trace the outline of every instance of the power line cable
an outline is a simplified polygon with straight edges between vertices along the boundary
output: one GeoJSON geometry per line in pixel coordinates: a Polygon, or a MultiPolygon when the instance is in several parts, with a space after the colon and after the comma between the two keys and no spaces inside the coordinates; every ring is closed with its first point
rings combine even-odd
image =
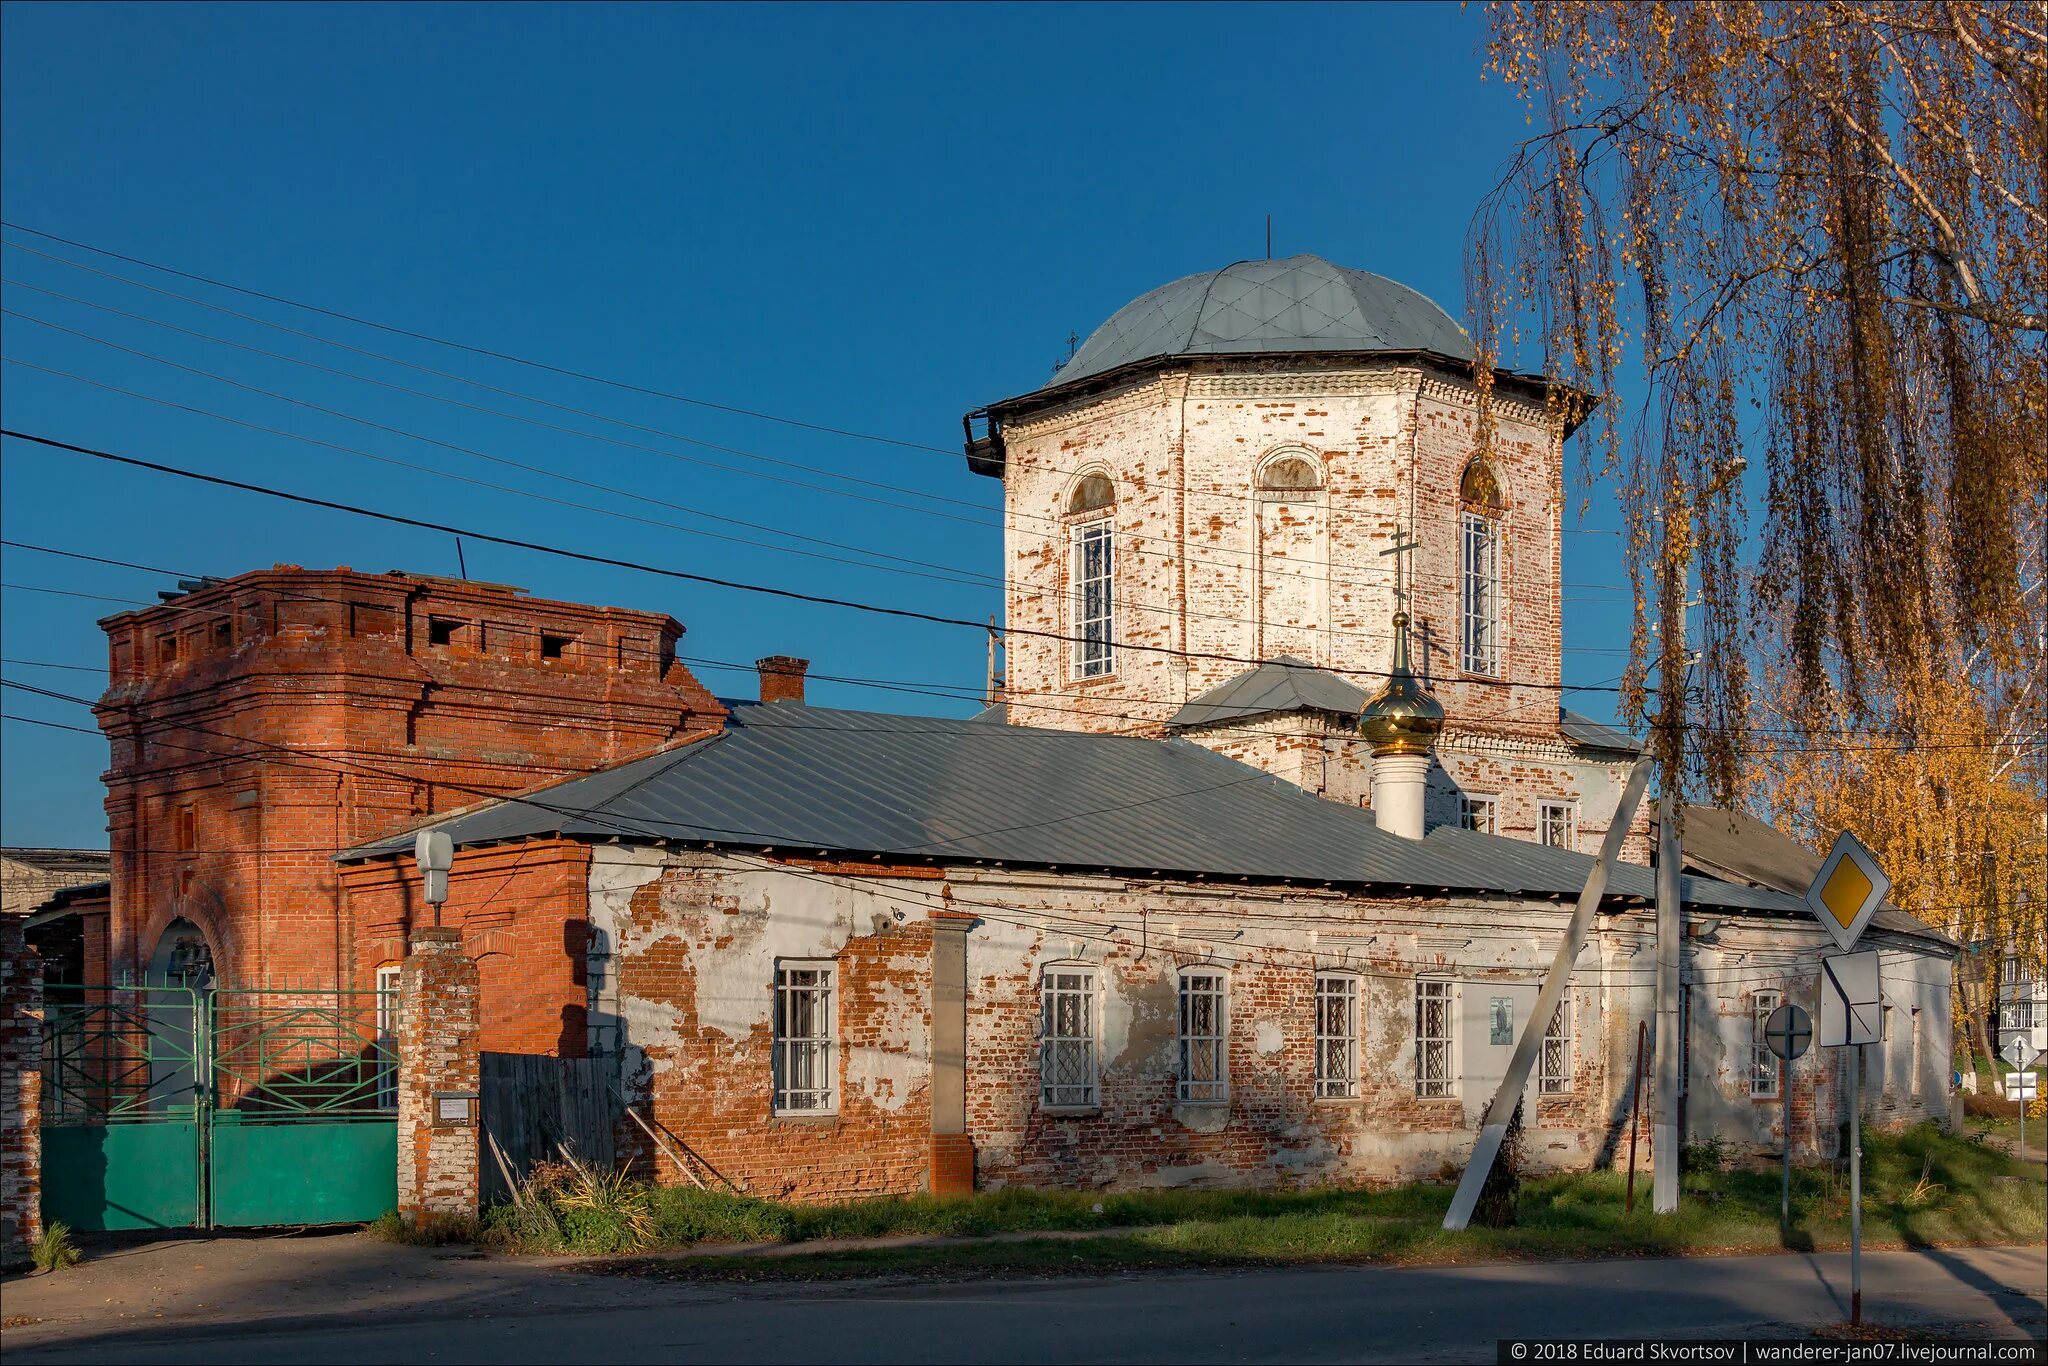
{"type": "MultiPolygon", "coordinates": [[[[1994,752],[2004,747],[2000,742],[1902,740],[1894,744],[1791,745],[1741,746],[1746,753],[1896,752],[1957,749],[1994,752]]],[[[807,675],[814,680],[963,701],[974,701],[977,693],[966,686],[914,680],[865,678],[813,672],[807,675]]],[[[150,604],[137,599],[9,582],[3,588],[130,605],[146,610],[201,611],[218,614],[216,606],[181,608],[176,603],[150,604]]],[[[207,577],[167,568],[109,559],[8,540],[0,545],[77,558],[103,564],[189,578],[207,577]]],[[[1162,718],[1125,712],[1067,707],[1032,700],[1033,709],[1132,722],[1136,727],[1157,729],[1162,718]]],[[[1518,722],[1511,716],[1479,718],[1466,723],[1481,730],[1520,729],[1554,736],[1556,727],[1544,722],[1518,722]]],[[[757,674],[759,665],[677,653],[672,658],[689,665],[749,674],[757,674]]],[[[1323,739],[1348,744],[1366,743],[1360,736],[1301,731],[1276,733],[1284,738],[1323,739]]],[[[288,591],[280,595],[292,600],[349,606],[348,600],[288,591]]],[[[504,633],[537,636],[548,634],[544,628],[499,626],[504,633]]],[[[22,661],[31,665],[104,672],[104,668],[22,661]]],[[[1804,739],[1811,733],[1794,728],[1783,728],[1776,733],[1804,739]]],[[[1003,734],[1035,735],[1029,727],[1006,727],[1003,734]]],[[[1826,734],[1867,735],[1868,731],[1831,731],[1826,734]]],[[[1773,733],[1767,728],[1745,728],[1742,733],[1773,733]]],[[[2020,736],[2021,742],[2040,743],[2041,736],[2020,736]]],[[[648,658],[668,658],[650,650],[639,652],[648,658]]],[[[1687,730],[1702,733],[1706,728],[1689,723],[1687,730]]],[[[1125,732],[1095,731],[1099,734],[1120,734],[1125,732]]],[[[1160,703],[1161,711],[1174,704],[1160,703]]],[[[804,728],[786,722],[787,728],[804,728]]]]}
{"type": "MultiPolygon", "coordinates": [[[[870,603],[659,566],[441,523],[204,473],[2,427],[0,436],[23,440],[48,448],[212,485],[384,522],[568,559],[733,590],[935,624],[961,627],[985,634],[987,623],[908,608],[870,603]]],[[[1125,640],[1117,642],[1120,649],[1166,656],[1256,666],[1280,661],[1223,652],[1197,651],[1125,640]]],[[[1619,687],[1466,679],[1460,685],[1500,687],[1553,692],[1622,692],[1619,687]]],[[[1010,626],[1005,635],[1047,639],[1072,645],[1082,637],[1061,632],[1010,626]]],[[[1390,677],[1385,671],[1344,669],[1331,672],[1378,678],[1390,677]]]]}
{"type": "Polygon", "coordinates": [[[35,229],[20,223],[0,219],[0,226],[184,279],[391,334],[624,391],[835,436],[945,455],[957,455],[953,449],[822,424],[642,386],[406,329],[176,269],[35,229]]]}
{"type": "MultiPolygon", "coordinates": [[[[995,577],[963,567],[900,556],[867,547],[812,537],[591,481],[373,421],[280,394],[130,348],[9,309],[0,311],[117,350],[284,402],[491,462],[591,489],[774,535],[897,562],[877,564],[705,530],[509,486],[235,417],[12,356],[0,356],[1,361],[187,413],[422,473],[558,506],[721,541],[859,567],[981,588],[1013,587],[1020,597],[1078,602],[1079,592],[1014,587],[995,577]]],[[[1257,623],[1231,614],[1166,607],[1122,598],[1117,607],[1172,618],[1184,617],[1250,626],[1257,623]]],[[[1391,640],[1391,633],[1329,628],[1329,636],[1378,642],[1391,640]]],[[[1600,648],[1560,647],[1567,654],[1618,654],[1624,651],[1600,648]]]]}
{"type": "MultiPolygon", "coordinates": [[[[455,373],[438,370],[396,357],[358,347],[313,333],[301,331],[255,315],[245,314],[208,301],[181,294],[129,277],[106,271],[33,248],[17,242],[7,245],[58,264],[172,298],[199,307],[208,309],[322,344],[377,359],[386,363],[417,370],[440,377],[537,404],[571,412],[643,431],[666,436],[672,439],[702,445],[749,458],[801,469],[828,477],[852,480],[853,476],[847,476],[822,468],[760,455],[737,448],[710,443],[682,434],[664,432],[660,429],[645,427],[613,417],[569,407],[517,391],[505,389],[455,373]]],[[[1248,560],[1256,560],[1256,552],[1232,547],[1196,544],[1189,545],[1188,549],[1198,554],[1226,554],[1243,557],[1248,560]]],[[[1190,488],[1185,491],[1193,495],[1223,499],[1235,509],[1242,502],[1243,494],[1237,490],[1190,488]]],[[[120,310],[86,300],[73,300],[86,306],[118,313],[143,321],[204,337],[208,334],[198,333],[140,315],[127,314],[120,310]]],[[[1058,516],[1049,516],[1016,509],[1011,511],[1011,515],[1057,527],[1065,525],[1058,516]]],[[[1066,474],[1076,478],[1083,470],[1047,465],[1042,467],[1050,472],[1066,474]]],[[[1351,516],[1370,517],[1371,515],[1340,507],[1329,509],[1333,516],[1351,516]]],[[[1141,489],[1152,487],[1135,475],[1122,476],[1122,481],[1141,489]]],[[[1161,538],[1145,537],[1138,533],[1129,533],[1132,538],[1140,540],[1160,539],[1161,543],[1170,546],[1166,558],[1172,558],[1174,543],[1161,538]]],[[[1583,588],[1590,587],[1604,590],[1623,591],[1624,585],[1578,585],[1583,588]]],[[[1451,579],[1440,576],[1429,576],[1428,581],[1441,586],[1451,583],[1451,579]]],[[[1604,534],[1615,534],[1601,529],[1567,528],[1559,527],[1561,531],[1573,532],[1580,531],[1592,532],[1600,531],[1604,534]]],[[[939,495],[928,495],[916,491],[899,489],[898,492],[909,492],[918,497],[935,498],[939,495]]],[[[42,290],[37,286],[27,285],[32,289],[66,298],[73,297],[60,294],[56,291],[42,290]]],[[[427,394],[422,396],[453,403],[459,401],[436,395],[427,394]]],[[[957,453],[942,448],[928,447],[928,449],[941,454],[952,455],[957,453]]],[[[286,355],[277,357],[300,364],[311,364],[286,355]]],[[[211,337],[225,345],[241,347],[245,345],[211,337]]],[[[1335,568],[1325,562],[1308,561],[1304,560],[1302,564],[1321,564],[1326,568],[1335,568]]],[[[233,289],[238,287],[212,282],[222,288],[233,289]]],[[[1367,585],[1353,581],[1348,586],[1363,587],[1367,585]]],[[[500,414],[513,417],[517,420],[529,420],[509,414],[500,414]]],[[[367,382],[383,384],[384,381],[371,379],[367,382]]],[[[593,435],[593,439],[606,440],[612,439],[593,435]]],[[[910,511],[931,511],[927,509],[911,508],[910,511]]],[[[979,507],[979,504],[965,503],[962,505],[979,507]]],[[[136,260],[112,254],[119,259],[136,260]]],[[[174,275],[182,273],[163,268],[174,275]]],[[[1375,566],[1360,566],[1369,571],[1375,566]]],[[[823,490],[827,492],[842,492],[837,490],[823,490]]],[[[136,261],[137,265],[150,263],[136,261]]],[[[272,351],[263,354],[278,355],[272,351]]],[[[86,250],[95,250],[89,247],[82,247],[86,250]]],[[[664,454],[675,454],[670,452],[657,452],[664,454]]],[[[736,471],[742,473],[752,473],[747,471],[736,471]]],[[[958,502],[963,500],[949,500],[958,502]]]]}

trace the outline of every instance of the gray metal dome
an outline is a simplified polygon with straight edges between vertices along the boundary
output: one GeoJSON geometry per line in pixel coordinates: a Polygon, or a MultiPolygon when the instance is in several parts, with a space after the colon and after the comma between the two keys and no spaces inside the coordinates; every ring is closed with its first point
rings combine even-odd
{"type": "Polygon", "coordinates": [[[1218,270],[1191,275],[1154,289],[1122,308],[1096,330],[1049,382],[1048,388],[1107,372],[1137,361],[1175,356],[1311,352],[1425,351],[1467,361],[1475,355],[1470,338],[1451,316],[1421,293],[1381,276],[1339,266],[1317,256],[1305,254],[1277,260],[1240,261],[1218,270]]]}

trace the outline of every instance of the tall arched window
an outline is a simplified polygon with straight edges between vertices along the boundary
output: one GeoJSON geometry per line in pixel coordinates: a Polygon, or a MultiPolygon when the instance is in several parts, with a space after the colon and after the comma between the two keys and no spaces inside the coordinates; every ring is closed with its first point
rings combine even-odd
{"type": "Polygon", "coordinates": [[[1317,664],[1327,663],[1326,635],[1329,615],[1327,497],[1320,459],[1312,452],[1298,447],[1273,453],[1258,467],[1255,480],[1257,577],[1256,606],[1259,629],[1256,649],[1261,658],[1298,657],[1317,664]]]}
{"type": "Polygon", "coordinates": [[[1091,472],[1078,480],[1068,501],[1070,549],[1071,631],[1073,642],[1073,674],[1078,680],[1110,676],[1114,668],[1115,529],[1114,524],[1115,488],[1106,474],[1091,472]]]}
{"type": "Polygon", "coordinates": [[[1476,457],[1466,466],[1460,484],[1461,602],[1461,667],[1465,673],[1498,676],[1502,673],[1502,623],[1501,580],[1502,528],[1507,504],[1494,469],[1484,457],[1476,457]]]}

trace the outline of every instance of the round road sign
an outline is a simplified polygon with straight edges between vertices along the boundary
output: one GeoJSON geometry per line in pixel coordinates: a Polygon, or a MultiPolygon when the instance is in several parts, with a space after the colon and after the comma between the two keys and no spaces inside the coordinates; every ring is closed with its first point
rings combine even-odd
{"type": "Polygon", "coordinates": [[[1773,1010],[1766,1020],[1765,1037],[1771,1052],[1781,1059],[1789,1061],[1801,1057],[1808,1049],[1813,1037],[1812,1021],[1808,1011],[1796,1005],[1784,1004],[1773,1010]]]}

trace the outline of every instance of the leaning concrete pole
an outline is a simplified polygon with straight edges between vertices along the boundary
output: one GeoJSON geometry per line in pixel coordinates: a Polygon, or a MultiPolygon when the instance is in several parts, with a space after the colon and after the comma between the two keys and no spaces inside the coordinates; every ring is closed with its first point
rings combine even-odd
{"type": "Polygon", "coordinates": [[[1655,1120],[1653,1132],[1653,1210],[1657,1213],[1675,1213],[1679,1202],[1680,1151],[1679,1112],[1681,1033],[1682,1028],[1680,942],[1682,923],[1680,900],[1681,855],[1677,797],[1668,775],[1661,795],[1656,880],[1656,1015],[1655,1038],[1655,1120]]]}
{"type": "Polygon", "coordinates": [[[1640,758],[1633,767],[1609,827],[1532,1012],[1525,1021],[1506,1073],[1484,1116],[1479,1137],[1442,1225],[1447,1231],[1463,1230],[1468,1224],[1541,1047],[1549,1023],[1567,991],[1573,969],[1647,783],[1651,761],[1640,758]]]}

